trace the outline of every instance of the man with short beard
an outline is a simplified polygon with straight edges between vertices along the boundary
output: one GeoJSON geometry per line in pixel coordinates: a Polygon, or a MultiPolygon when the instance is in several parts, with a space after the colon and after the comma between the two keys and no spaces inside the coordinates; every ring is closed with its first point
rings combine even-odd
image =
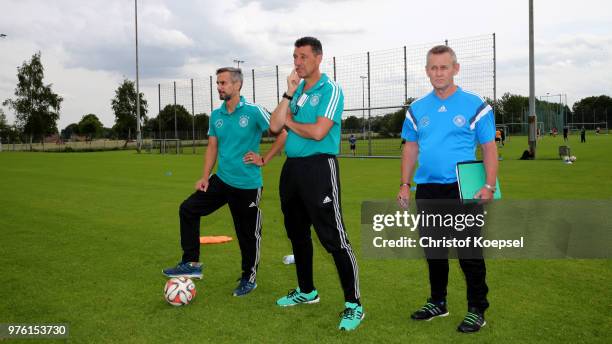
{"type": "Polygon", "coordinates": [[[244,78],[239,68],[225,67],[217,70],[217,88],[220,99],[224,101],[219,108],[212,112],[209,123],[209,138],[202,176],[195,184],[196,191],[180,205],[180,222],[181,244],[183,251],[182,259],[177,266],[163,270],[163,274],[168,277],[176,277],[180,276],[202,278],[202,265],[199,261],[200,251],[200,216],[206,216],[228,203],[242,255],[242,272],[238,285],[233,292],[233,296],[242,296],[249,293],[257,287],[256,276],[260,255],[262,217],[259,205],[262,191],[262,183],[261,167],[268,163],[283,146],[286,138],[286,131],[281,131],[278,137],[265,157],[258,154],[262,133],[269,129],[270,115],[262,106],[247,102],[240,94],[244,78]],[[218,163],[216,174],[210,175],[217,159],[218,163]]]}

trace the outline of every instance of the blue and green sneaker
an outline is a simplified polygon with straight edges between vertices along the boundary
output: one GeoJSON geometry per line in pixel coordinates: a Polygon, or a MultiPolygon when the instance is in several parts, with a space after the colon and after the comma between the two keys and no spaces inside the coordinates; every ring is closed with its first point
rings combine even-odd
{"type": "Polygon", "coordinates": [[[428,299],[426,304],[420,309],[415,312],[410,317],[415,320],[422,320],[429,321],[436,317],[445,317],[449,315],[449,313],[445,301],[435,302],[431,299],[428,299]]]}
{"type": "Polygon", "coordinates": [[[346,302],[344,311],[340,313],[341,319],[339,326],[339,330],[350,331],[354,330],[358,327],[365,316],[362,306],[355,303],[346,302]]]}
{"type": "Polygon", "coordinates": [[[247,279],[241,278],[238,279],[239,283],[233,293],[233,296],[243,296],[249,293],[254,290],[257,286],[256,282],[251,282],[247,279]]]}
{"type": "Polygon", "coordinates": [[[195,262],[180,262],[174,267],[168,268],[163,270],[162,272],[165,276],[170,278],[175,277],[182,277],[202,279],[203,274],[202,273],[202,264],[195,262]]]}
{"type": "Polygon", "coordinates": [[[320,300],[317,290],[315,289],[309,293],[304,293],[300,291],[299,286],[298,288],[290,290],[287,295],[277,300],[277,305],[283,307],[294,306],[300,304],[309,304],[318,303],[320,300]]]}
{"type": "Polygon", "coordinates": [[[467,313],[461,324],[459,325],[457,329],[459,332],[468,333],[478,332],[478,331],[487,324],[484,318],[484,313],[475,308],[471,307],[467,313]]]}

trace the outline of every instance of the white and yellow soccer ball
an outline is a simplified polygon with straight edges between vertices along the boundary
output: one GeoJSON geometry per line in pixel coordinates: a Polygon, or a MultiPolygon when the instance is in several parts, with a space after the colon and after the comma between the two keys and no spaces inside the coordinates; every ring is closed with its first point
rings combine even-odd
{"type": "Polygon", "coordinates": [[[184,277],[175,277],[168,280],[164,288],[164,297],[166,301],[170,304],[174,306],[179,306],[186,305],[192,302],[196,295],[196,290],[195,285],[191,279],[184,277]]]}
{"type": "Polygon", "coordinates": [[[575,157],[577,156],[570,156],[570,161],[575,162],[577,158],[575,157]]]}

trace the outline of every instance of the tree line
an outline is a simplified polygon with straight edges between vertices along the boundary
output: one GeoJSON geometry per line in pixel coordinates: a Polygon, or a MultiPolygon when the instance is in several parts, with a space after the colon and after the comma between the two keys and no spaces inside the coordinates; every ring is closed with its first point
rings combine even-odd
{"type": "MultiPolygon", "coordinates": [[[[44,142],[45,137],[55,134],[63,140],[77,139],[92,140],[99,138],[120,139],[128,140],[136,137],[136,103],[137,98],[134,81],[125,79],[117,88],[110,104],[115,117],[115,124],[110,128],[105,128],[96,114],[90,113],[83,115],[79,122],[70,124],[60,131],[57,127],[63,98],[52,90],[53,85],[44,83],[44,68],[40,58],[42,53],[38,52],[16,69],[18,81],[14,93],[14,98],[5,99],[2,104],[15,112],[15,122],[12,126],[7,123],[6,115],[0,108],[0,141],[5,142],[44,142]]],[[[139,93],[142,132],[147,136],[169,135],[173,139],[175,132],[191,132],[195,126],[195,131],[208,131],[209,115],[203,112],[194,116],[183,106],[171,104],[165,106],[156,117],[147,118],[148,105],[143,93],[139,93]]],[[[536,99],[536,111],[550,111],[563,112],[565,123],[598,123],[612,120],[612,98],[606,95],[585,97],[573,104],[572,108],[553,101],[536,99]]],[[[381,116],[372,117],[369,122],[364,116],[350,115],[343,120],[343,130],[357,133],[370,130],[382,136],[398,136],[401,132],[405,111],[405,107],[381,116]]],[[[491,99],[485,99],[495,110],[496,123],[525,123],[529,105],[529,97],[505,92],[496,102],[491,99]]],[[[404,106],[408,106],[415,98],[409,98],[404,106]]]]}
{"type": "MultiPolygon", "coordinates": [[[[4,111],[0,108],[0,140],[4,142],[23,143],[42,142],[51,135],[57,135],[57,140],[92,140],[100,138],[131,140],[136,137],[136,116],[137,98],[134,81],[125,79],[117,88],[110,104],[115,117],[115,124],[109,128],[104,127],[98,116],[92,113],[84,114],[79,122],[68,124],[63,130],[58,130],[57,123],[59,119],[63,98],[52,90],[53,85],[44,83],[44,69],[41,59],[41,52],[34,54],[30,60],[17,67],[17,74],[18,82],[15,89],[13,98],[5,99],[2,104],[15,112],[15,121],[13,125],[8,125],[4,111]]],[[[141,130],[150,136],[154,133],[191,131],[193,123],[199,131],[208,131],[209,114],[203,113],[192,116],[184,106],[171,104],[164,107],[155,118],[147,118],[148,104],[142,92],[138,95],[140,99],[140,116],[142,126],[141,130]]]]}
{"type": "MultiPolygon", "coordinates": [[[[550,97],[545,100],[536,99],[536,110],[540,120],[549,112],[562,115],[566,125],[573,123],[597,123],[608,122],[608,126],[612,124],[612,98],[606,95],[585,97],[575,102],[571,108],[559,102],[552,101],[550,97]]],[[[361,116],[350,115],[343,120],[342,127],[345,132],[358,133],[368,129],[384,137],[396,137],[400,135],[406,111],[405,107],[381,116],[372,117],[368,124],[367,112],[361,116]]],[[[519,123],[525,123],[529,109],[529,97],[505,92],[496,102],[489,98],[484,98],[495,110],[495,120],[496,124],[519,123]]],[[[405,105],[410,105],[415,98],[409,98],[405,105]]]]}

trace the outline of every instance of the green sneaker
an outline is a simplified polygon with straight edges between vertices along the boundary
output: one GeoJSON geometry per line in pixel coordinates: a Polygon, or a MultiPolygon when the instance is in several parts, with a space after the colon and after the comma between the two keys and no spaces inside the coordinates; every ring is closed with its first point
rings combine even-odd
{"type": "Polygon", "coordinates": [[[436,317],[445,317],[449,315],[449,313],[446,305],[446,301],[434,302],[430,297],[426,303],[423,307],[412,314],[411,318],[415,320],[422,320],[429,321],[436,317]]]}
{"type": "Polygon", "coordinates": [[[484,318],[484,313],[475,308],[471,307],[466,315],[464,319],[457,329],[459,332],[468,333],[478,332],[478,331],[487,324],[484,318]]]}
{"type": "Polygon", "coordinates": [[[291,289],[287,295],[277,300],[277,305],[283,307],[294,306],[300,304],[309,304],[318,303],[320,300],[318,293],[316,289],[308,293],[302,293],[299,288],[295,289],[291,289]]]}
{"type": "Polygon", "coordinates": [[[349,331],[354,330],[358,327],[365,316],[362,306],[355,303],[346,302],[344,311],[340,313],[342,318],[339,325],[339,330],[349,331]]]}

